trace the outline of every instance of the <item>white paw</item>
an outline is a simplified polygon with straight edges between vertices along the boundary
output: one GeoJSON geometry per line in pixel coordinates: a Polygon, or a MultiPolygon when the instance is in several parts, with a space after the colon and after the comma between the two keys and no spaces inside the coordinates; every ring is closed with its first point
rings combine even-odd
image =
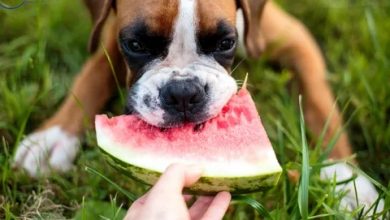
{"type": "Polygon", "coordinates": [[[28,172],[30,176],[35,177],[47,174],[52,170],[63,172],[70,170],[79,149],[79,139],[74,135],[69,134],[63,130],[58,125],[45,130],[37,132],[27,136],[18,146],[14,159],[14,166],[22,168],[28,172]]]}
{"type": "MultiPolygon", "coordinates": [[[[364,176],[359,174],[354,181],[350,181],[344,184],[336,185],[336,192],[345,191],[347,194],[342,199],[340,203],[341,207],[351,211],[364,205],[365,212],[375,203],[379,195],[373,184],[364,176]]],[[[351,167],[345,163],[338,163],[321,169],[321,178],[325,180],[332,180],[335,175],[336,182],[341,182],[348,179],[352,178],[354,173],[352,167],[351,167]]],[[[384,203],[383,198],[379,203],[377,208],[376,213],[378,213],[382,211],[384,207],[384,203]]],[[[373,208],[368,214],[373,214],[373,208]]]]}

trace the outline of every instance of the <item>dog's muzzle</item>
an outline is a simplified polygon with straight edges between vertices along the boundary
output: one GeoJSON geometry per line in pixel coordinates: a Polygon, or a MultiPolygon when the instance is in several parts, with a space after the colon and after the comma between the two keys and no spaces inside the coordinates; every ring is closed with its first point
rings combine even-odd
{"type": "Polygon", "coordinates": [[[186,123],[196,124],[200,124],[217,115],[235,92],[237,88],[236,82],[223,67],[219,65],[209,57],[199,57],[197,61],[192,62],[180,69],[176,67],[165,66],[159,63],[151,64],[143,74],[132,86],[129,90],[127,101],[127,105],[128,113],[136,115],[149,124],[159,127],[175,127],[180,126],[186,123]]]}
{"type": "Polygon", "coordinates": [[[191,78],[193,79],[172,80],[166,83],[160,90],[160,96],[159,96],[162,108],[165,112],[164,117],[165,121],[167,121],[172,124],[190,122],[198,122],[202,120],[205,116],[205,107],[207,103],[208,99],[208,86],[201,84],[198,78],[191,78]]]}

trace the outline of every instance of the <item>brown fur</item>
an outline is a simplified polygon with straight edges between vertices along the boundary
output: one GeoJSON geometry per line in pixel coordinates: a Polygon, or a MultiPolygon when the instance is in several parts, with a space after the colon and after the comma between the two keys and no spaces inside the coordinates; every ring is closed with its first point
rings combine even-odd
{"type": "Polygon", "coordinates": [[[266,46],[264,40],[262,36],[263,31],[260,24],[261,22],[265,4],[267,3],[267,0],[238,0],[239,6],[242,10],[244,15],[245,28],[246,26],[244,39],[247,52],[248,55],[253,58],[258,58],[264,51],[266,46]]]}
{"type": "MultiPolygon", "coordinates": [[[[283,11],[272,2],[268,2],[263,9],[265,1],[249,0],[240,0],[239,3],[246,15],[247,28],[246,33],[246,44],[249,55],[257,57],[265,48],[270,55],[272,59],[286,65],[296,72],[304,99],[305,115],[309,127],[314,134],[319,135],[325,122],[333,108],[334,100],[332,93],[326,80],[326,67],[322,56],[318,47],[310,34],[301,23],[283,11]]],[[[75,82],[70,93],[58,112],[44,124],[44,127],[59,125],[70,133],[80,135],[84,128],[83,123],[84,117],[91,121],[94,115],[100,111],[115,89],[115,82],[107,60],[103,52],[99,50],[86,62],[75,82]]],[[[125,67],[117,46],[116,35],[118,28],[122,28],[130,23],[138,15],[147,15],[147,23],[158,32],[169,34],[172,30],[165,27],[172,27],[173,19],[177,13],[177,0],[154,0],[150,1],[144,0],[118,0],[115,5],[119,9],[116,18],[106,24],[107,28],[105,32],[104,43],[116,67],[121,82],[125,83],[125,67]]],[[[226,0],[225,4],[214,1],[199,0],[198,12],[200,16],[199,24],[201,28],[211,28],[215,23],[215,18],[221,16],[235,23],[235,1],[226,0]]],[[[347,135],[343,132],[338,140],[332,153],[332,158],[342,158],[352,155],[347,135]]],[[[335,134],[342,124],[342,120],[337,108],[330,121],[330,127],[326,137],[326,142],[335,134]]],[[[100,10],[101,18],[105,19],[104,10],[100,10]]],[[[96,30],[92,35],[98,34],[96,30]]]]}
{"type": "Polygon", "coordinates": [[[200,31],[210,31],[215,30],[219,20],[223,19],[227,22],[234,27],[236,19],[236,5],[235,1],[228,0],[212,1],[203,0],[199,0],[197,7],[197,12],[199,20],[198,26],[200,31]]]}
{"type": "Polygon", "coordinates": [[[154,32],[156,32],[168,37],[172,33],[172,29],[174,22],[174,20],[178,12],[178,0],[117,0],[117,8],[127,8],[130,10],[118,10],[117,18],[119,29],[123,28],[134,22],[137,17],[142,17],[150,29],[154,32]]]}
{"type": "MultiPolygon", "coordinates": [[[[90,127],[92,124],[94,115],[100,112],[108,100],[112,95],[116,88],[114,76],[106,56],[103,50],[99,50],[94,53],[92,57],[87,60],[79,74],[78,74],[68,95],[58,111],[49,119],[44,123],[40,130],[54,126],[59,125],[65,130],[72,134],[81,135],[86,127],[90,127]]],[[[104,40],[103,44],[113,62],[118,79],[124,86],[125,78],[125,67],[117,46],[116,36],[108,33],[114,33],[117,31],[113,19],[109,19],[108,24],[105,30],[104,40]]]]}
{"type": "Polygon", "coordinates": [[[90,38],[89,41],[88,48],[91,53],[95,52],[97,48],[100,41],[100,34],[111,9],[114,2],[113,0],[106,0],[102,1],[98,0],[85,0],[85,2],[89,10],[94,23],[94,26],[91,32],[90,38]]]}
{"type": "MultiPolygon", "coordinates": [[[[319,135],[327,119],[332,111],[335,101],[326,79],[326,66],[320,50],[312,37],[303,24],[282,10],[272,2],[268,2],[265,7],[261,24],[261,32],[267,46],[268,53],[271,53],[271,58],[291,68],[296,72],[301,88],[303,94],[304,104],[305,118],[310,129],[315,135],[319,135]]],[[[331,156],[334,158],[344,158],[350,156],[352,153],[346,132],[342,132],[340,137],[337,142],[331,156]]],[[[324,142],[328,142],[342,125],[342,120],[337,108],[336,108],[330,121],[330,125],[324,142]]]]}

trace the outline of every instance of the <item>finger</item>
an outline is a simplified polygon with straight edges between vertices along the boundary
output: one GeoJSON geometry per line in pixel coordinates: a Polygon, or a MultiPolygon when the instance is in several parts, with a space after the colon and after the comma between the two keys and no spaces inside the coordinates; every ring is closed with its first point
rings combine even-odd
{"type": "MultiPolygon", "coordinates": [[[[182,192],[183,187],[191,185],[199,179],[201,175],[201,169],[193,166],[177,165],[173,165],[168,167],[166,171],[152,188],[149,192],[149,194],[145,200],[145,204],[142,206],[141,211],[135,211],[135,213],[141,214],[136,216],[138,219],[151,219],[157,216],[164,214],[167,219],[173,219],[168,216],[189,216],[187,208],[182,192]]],[[[135,216],[130,211],[129,217],[135,216]]]]}
{"type": "Polygon", "coordinates": [[[191,165],[185,165],[173,164],[175,165],[170,165],[154,186],[151,191],[151,193],[156,192],[179,193],[181,194],[183,187],[187,187],[193,184],[200,178],[202,171],[199,167],[191,165]]]}
{"type": "Polygon", "coordinates": [[[147,193],[140,197],[135,201],[131,204],[130,208],[129,208],[125,218],[124,219],[128,220],[132,219],[136,219],[135,218],[142,209],[145,204],[146,201],[149,194],[149,192],[147,192],[147,193]]]}
{"type": "Polygon", "coordinates": [[[215,220],[222,219],[229,205],[231,198],[231,197],[230,193],[226,192],[219,192],[215,197],[201,219],[204,220],[215,220]]]}
{"type": "Polygon", "coordinates": [[[137,209],[132,209],[132,205],[128,210],[124,218],[124,220],[130,220],[135,219],[135,218],[138,214],[137,209]]]}
{"type": "Polygon", "coordinates": [[[194,220],[201,219],[201,218],[208,208],[213,200],[213,197],[207,196],[200,196],[191,207],[189,210],[190,217],[194,220]]]}
{"type": "Polygon", "coordinates": [[[184,201],[187,202],[188,202],[192,200],[194,196],[192,195],[183,195],[184,201]]]}

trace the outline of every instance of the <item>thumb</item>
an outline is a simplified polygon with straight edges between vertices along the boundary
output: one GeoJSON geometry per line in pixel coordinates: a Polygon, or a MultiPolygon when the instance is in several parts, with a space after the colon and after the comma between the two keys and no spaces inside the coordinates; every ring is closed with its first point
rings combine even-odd
{"type": "Polygon", "coordinates": [[[158,191],[163,189],[168,191],[172,191],[181,192],[183,188],[193,185],[201,177],[202,171],[201,167],[194,165],[187,165],[173,164],[168,167],[164,173],[157,182],[153,188],[153,190],[158,191]]]}

